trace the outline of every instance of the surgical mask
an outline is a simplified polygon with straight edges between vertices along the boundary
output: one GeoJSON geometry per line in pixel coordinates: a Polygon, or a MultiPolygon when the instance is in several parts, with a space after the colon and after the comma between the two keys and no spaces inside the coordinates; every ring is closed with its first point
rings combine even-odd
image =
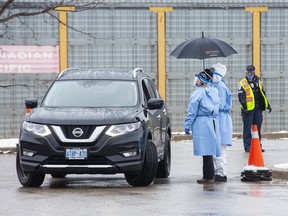
{"type": "Polygon", "coordinates": [[[222,75],[216,72],[214,72],[213,75],[212,79],[212,83],[216,83],[221,81],[222,77],[222,75]]]}
{"type": "Polygon", "coordinates": [[[199,82],[197,82],[195,87],[199,87],[203,86],[203,83],[201,81],[199,85],[199,82]]]}
{"type": "Polygon", "coordinates": [[[250,81],[254,78],[254,74],[252,75],[246,75],[247,79],[250,81]]]}

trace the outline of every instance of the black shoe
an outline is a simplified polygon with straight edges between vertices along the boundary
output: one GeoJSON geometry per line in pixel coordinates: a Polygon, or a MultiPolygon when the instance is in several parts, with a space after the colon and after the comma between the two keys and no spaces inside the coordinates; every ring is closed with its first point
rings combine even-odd
{"type": "MultiPolygon", "coordinates": [[[[250,149],[245,149],[245,152],[248,153],[250,152],[250,149]]],[[[265,149],[261,149],[262,152],[265,152],[265,149]]]]}
{"type": "Polygon", "coordinates": [[[262,144],[260,144],[262,152],[265,152],[265,149],[262,148],[262,144]]]}
{"type": "Polygon", "coordinates": [[[216,176],[214,178],[215,182],[227,182],[227,176],[214,175],[216,176]]]}
{"type": "Polygon", "coordinates": [[[198,179],[197,182],[199,184],[210,184],[214,183],[214,179],[209,179],[201,178],[203,179],[198,179]]]}

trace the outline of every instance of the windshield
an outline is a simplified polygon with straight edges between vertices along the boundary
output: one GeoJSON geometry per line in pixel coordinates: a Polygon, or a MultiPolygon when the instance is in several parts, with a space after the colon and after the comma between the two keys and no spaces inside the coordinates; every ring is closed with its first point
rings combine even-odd
{"type": "Polygon", "coordinates": [[[136,106],[138,99],[137,85],[135,81],[104,80],[67,80],[63,81],[56,81],[50,89],[45,98],[43,102],[43,106],[54,107],[111,107],[132,106],[136,106]]]}

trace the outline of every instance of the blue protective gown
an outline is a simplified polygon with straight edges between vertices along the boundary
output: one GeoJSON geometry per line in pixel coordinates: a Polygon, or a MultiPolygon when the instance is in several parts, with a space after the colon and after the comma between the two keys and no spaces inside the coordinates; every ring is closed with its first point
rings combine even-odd
{"type": "Polygon", "coordinates": [[[218,117],[220,102],[218,90],[215,87],[209,86],[205,87],[201,87],[197,88],[192,94],[190,98],[188,107],[187,112],[187,116],[185,120],[184,127],[188,129],[192,128],[192,132],[194,151],[194,156],[221,156],[219,126],[218,117]]]}
{"type": "Polygon", "coordinates": [[[217,88],[219,92],[220,101],[219,116],[218,114],[220,133],[220,143],[229,146],[233,145],[232,144],[232,135],[233,131],[232,120],[230,114],[230,113],[232,106],[232,96],[231,92],[225,83],[221,80],[221,81],[213,83],[213,86],[217,88]]]}

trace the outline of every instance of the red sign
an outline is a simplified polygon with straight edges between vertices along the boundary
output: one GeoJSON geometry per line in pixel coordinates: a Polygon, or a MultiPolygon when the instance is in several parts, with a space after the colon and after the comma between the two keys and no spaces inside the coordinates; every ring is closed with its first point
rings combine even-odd
{"type": "Polygon", "coordinates": [[[59,73],[59,46],[0,46],[0,73],[55,73],[59,73]]]}

